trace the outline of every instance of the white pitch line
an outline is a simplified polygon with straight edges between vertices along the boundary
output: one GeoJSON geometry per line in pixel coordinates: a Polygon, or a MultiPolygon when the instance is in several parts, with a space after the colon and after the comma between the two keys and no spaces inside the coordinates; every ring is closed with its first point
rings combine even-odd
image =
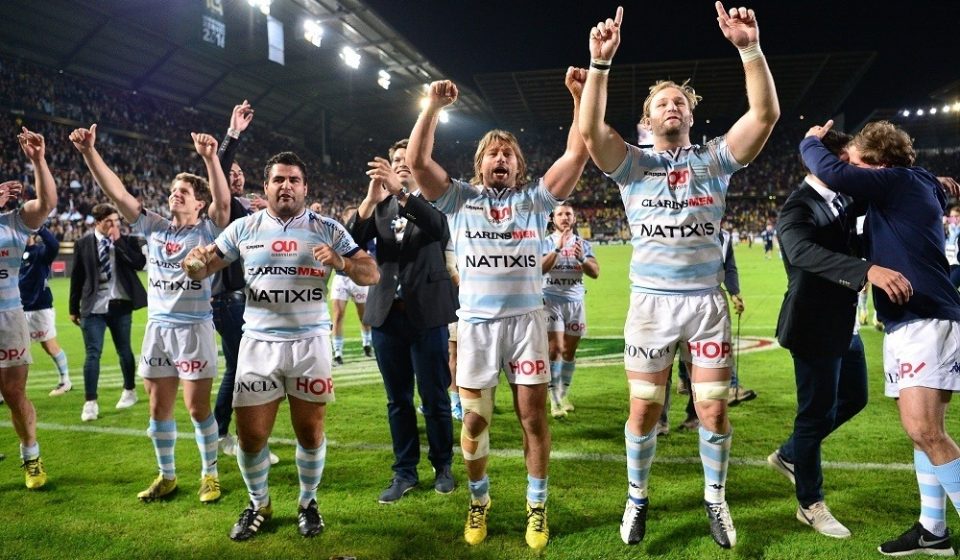
{"type": "MultiPolygon", "coordinates": [[[[105,427],[90,425],[71,425],[37,422],[38,431],[51,431],[105,434],[147,438],[145,429],[140,430],[128,428],[105,427]]],[[[914,467],[913,463],[877,463],[871,462],[861,463],[841,461],[825,461],[822,466],[829,469],[860,471],[872,470],[887,471],[912,471],[914,467]]],[[[550,456],[552,460],[612,463],[624,463],[626,459],[625,455],[610,453],[588,453],[552,450],[550,456]]],[[[359,442],[353,443],[341,443],[329,439],[328,446],[341,449],[381,452],[392,452],[392,445],[359,442]]],[[[699,457],[657,457],[654,462],[658,464],[700,464],[699,457]]],[[[729,461],[733,465],[769,468],[765,459],[734,458],[729,461]]],[[[501,458],[523,458],[523,451],[519,449],[492,449],[489,454],[501,458]]],[[[275,445],[296,446],[296,440],[288,438],[270,438],[269,443],[275,445]]],[[[177,439],[195,441],[195,433],[177,432],[177,439]]],[[[13,423],[7,421],[0,421],[0,427],[11,428],[13,423]]],[[[424,446],[420,448],[424,454],[428,453],[428,448],[424,446]]],[[[460,448],[454,445],[454,452],[460,454],[460,448]]]]}

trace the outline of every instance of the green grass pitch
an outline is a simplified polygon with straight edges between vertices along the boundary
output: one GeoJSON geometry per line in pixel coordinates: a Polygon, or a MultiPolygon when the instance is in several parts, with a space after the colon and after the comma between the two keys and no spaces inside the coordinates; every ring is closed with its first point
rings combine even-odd
{"type": "MultiPolygon", "coordinates": [[[[481,546],[469,547],[461,540],[468,500],[462,457],[455,453],[454,471],[459,486],[451,496],[440,496],[432,490],[433,476],[424,453],[420,471],[422,486],[394,505],[380,506],[376,497],[389,481],[392,458],[384,395],[375,361],[362,357],[355,309],[348,307],[346,365],[335,370],[337,401],[328,410],[329,451],[318,499],[327,527],[320,538],[304,540],[296,532],[297,479],[288,410],[282,407],[271,447],[282,459],[269,473],[275,517],[253,541],[234,544],[226,535],[248,500],[234,458],[221,457],[222,500],[209,506],[198,503],[199,458],[186,409],[178,403],[177,467],[180,489],[171,500],[142,504],[135,497],[156,475],[155,455],[145,434],[149,411],[141,387],[139,404],[125,411],[113,409],[120,392],[120,374],[110,340],[105,345],[100,392],[101,419],[92,423],[81,423],[83,346],[80,330],[67,319],[67,279],[53,279],[60,342],[68,353],[74,390],[59,398],[46,396],[56,383],[55,365],[37,344],[27,390],[38,411],[38,436],[50,481],[40,492],[24,489],[15,435],[4,407],[0,408],[0,451],[8,456],[0,465],[0,558],[122,558],[287,559],[353,556],[362,559],[413,558],[521,559],[536,556],[523,544],[525,475],[520,431],[506,390],[500,390],[492,428],[490,536],[481,546]]],[[[741,354],[739,361],[742,384],[757,391],[759,397],[730,411],[735,431],[727,493],[739,540],[732,551],[719,550],[710,537],[702,503],[702,476],[695,435],[675,432],[660,440],[650,482],[651,507],[646,538],[639,546],[626,547],[617,535],[626,490],[623,430],[627,407],[627,390],[622,367],[622,328],[628,302],[628,246],[596,247],[602,277],[588,281],[589,336],[583,341],[571,396],[578,409],[565,421],[551,421],[553,444],[548,503],[551,543],[540,556],[559,559],[645,558],[878,558],[877,544],[899,534],[917,519],[919,505],[910,444],[901,431],[893,402],[882,397],[881,334],[868,326],[863,332],[870,372],[870,402],[866,410],[826,441],[823,451],[826,499],[837,517],[853,531],[853,538],[842,542],[822,536],[795,520],[796,503],[791,484],[765,465],[764,459],[790,433],[796,404],[792,365],[787,351],[778,348],[741,354]]],[[[786,281],[781,261],[764,259],[760,246],[736,248],[746,309],[739,325],[745,347],[756,337],[772,338],[786,281]]],[[[134,349],[137,353],[147,314],[135,315],[134,349]]],[[[671,426],[683,420],[683,399],[673,398],[671,426]]],[[[948,431],[960,435],[955,413],[948,418],[948,431]]],[[[948,523],[957,530],[957,518],[949,506],[948,523]]]]}

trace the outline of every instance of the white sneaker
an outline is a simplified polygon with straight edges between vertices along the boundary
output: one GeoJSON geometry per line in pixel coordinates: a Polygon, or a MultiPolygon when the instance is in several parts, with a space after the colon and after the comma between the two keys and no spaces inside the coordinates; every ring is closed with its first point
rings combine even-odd
{"type": "Polygon", "coordinates": [[[827,536],[840,539],[849,538],[852,533],[834,517],[826,505],[824,501],[819,501],[806,508],[799,506],[795,516],[800,522],[810,526],[820,533],[827,536]]]}
{"type": "Polygon", "coordinates": [[[116,405],[116,409],[124,409],[132,407],[138,400],[136,390],[128,390],[124,389],[120,398],[116,405]]]}
{"type": "Polygon", "coordinates": [[[270,452],[269,455],[270,465],[274,465],[278,464],[280,460],[278,456],[272,452],[270,452]]]}
{"type": "Polygon", "coordinates": [[[235,437],[228,433],[226,436],[219,438],[218,442],[219,448],[219,452],[224,455],[231,456],[236,456],[237,452],[237,442],[235,437]]]}
{"type": "Polygon", "coordinates": [[[791,483],[795,485],[794,464],[785,460],[779,452],[779,448],[767,457],[767,463],[773,467],[778,472],[785,476],[791,483]]]}
{"type": "Polygon", "coordinates": [[[49,394],[50,397],[60,396],[64,394],[72,389],[72,384],[68,379],[67,381],[59,383],[49,394]]]}
{"type": "Polygon", "coordinates": [[[81,420],[85,422],[93,421],[98,419],[99,414],[99,410],[98,403],[96,400],[85,401],[81,415],[81,420]]]}
{"type": "Polygon", "coordinates": [[[560,403],[551,400],[550,404],[551,414],[552,418],[566,418],[568,414],[564,409],[560,403]]]}

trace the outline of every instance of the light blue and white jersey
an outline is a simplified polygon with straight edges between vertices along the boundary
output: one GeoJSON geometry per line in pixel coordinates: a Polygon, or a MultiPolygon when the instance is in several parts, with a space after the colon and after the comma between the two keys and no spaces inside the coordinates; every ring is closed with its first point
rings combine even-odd
{"type": "Polygon", "coordinates": [[[193,247],[210,245],[221,230],[212,221],[204,217],[192,226],[178,227],[169,220],[152,211],[143,209],[136,221],[131,224],[131,229],[142,234],[147,241],[148,307],[148,321],[177,325],[192,324],[202,321],[212,320],[212,311],[210,303],[212,279],[208,278],[199,281],[190,279],[182,268],[181,263],[193,247]]]}
{"type": "Polygon", "coordinates": [[[618,184],[632,234],[633,253],[630,268],[630,278],[633,292],[662,293],[681,293],[712,289],[719,286],[723,278],[722,252],[719,238],[720,222],[724,214],[726,193],[731,174],[744,167],[734,159],[723,137],[718,137],[703,146],[697,145],[660,152],[627,144],[627,155],[618,168],[608,175],[618,184]]]}
{"type": "Polygon", "coordinates": [[[324,243],[346,259],[360,250],[344,227],[336,221],[307,210],[298,216],[284,221],[263,210],[254,214],[232,222],[215,241],[224,261],[231,262],[239,258],[243,259],[246,284],[246,306],[244,314],[244,335],[257,340],[276,341],[304,339],[329,333],[332,327],[326,300],[327,284],[332,268],[322,264],[314,258],[313,248],[324,243]]]}
{"type": "Polygon", "coordinates": [[[18,309],[22,309],[19,285],[19,272],[27,241],[30,235],[37,231],[30,228],[23,222],[19,210],[0,214],[0,312],[18,309]]]}
{"type": "MultiPolygon", "coordinates": [[[[581,243],[584,259],[594,257],[591,244],[586,240],[577,235],[570,235],[565,244],[561,249],[552,268],[543,275],[543,294],[546,298],[559,301],[582,301],[586,292],[583,280],[583,271],[582,266],[575,256],[575,251],[577,240],[581,243]]],[[[545,240],[543,247],[543,255],[554,252],[561,240],[560,232],[555,232],[545,240]]]]}
{"type": "Polygon", "coordinates": [[[561,202],[551,194],[541,179],[533,186],[522,189],[511,188],[499,189],[484,188],[453,179],[450,187],[435,203],[436,207],[447,215],[461,280],[459,288],[459,317],[473,323],[521,315],[543,308],[542,295],[541,246],[550,211],[561,202]]]}

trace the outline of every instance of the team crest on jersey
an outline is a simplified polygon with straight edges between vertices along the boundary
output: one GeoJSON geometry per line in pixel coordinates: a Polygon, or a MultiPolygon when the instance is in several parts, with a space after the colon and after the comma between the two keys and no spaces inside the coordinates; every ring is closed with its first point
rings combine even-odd
{"type": "Polygon", "coordinates": [[[173,255],[180,252],[184,246],[180,243],[170,241],[164,242],[164,250],[167,255],[173,255]]]}
{"type": "Polygon", "coordinates": [[[492,207],[488,209],[487,216],[488,221],[493,224],[501,224],[513,221],[513,209],[509,206],[498,208],[492,207]]]}

